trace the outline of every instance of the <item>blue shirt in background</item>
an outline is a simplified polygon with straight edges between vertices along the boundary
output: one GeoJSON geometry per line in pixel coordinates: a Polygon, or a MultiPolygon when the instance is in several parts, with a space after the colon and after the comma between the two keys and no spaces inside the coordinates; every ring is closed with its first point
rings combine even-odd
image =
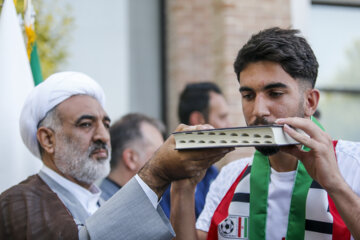
{"type": "MultiPolygon", "coordinates": [[[[212,166],[207,170],[207,171],[204,177],[198,184],[196,188],[195,195],[195,211],[196,219],[197,219],[204,207],[205,203],[206,196],[209,190],[210,185],[214,179],[215,179],[218,174],[218,171],[216,167],[212,166]]],[[[160,205],[167,216],[169,219],[170,217],[170,208],[171,210],[170,201],[170,186],[163,195],[161,201],[160,200],[160,205]]]]}
{"type": "Polygon", "coordinates": [[[101,194],[101,198],[106,201],[114,195],[114,194],[122,187],[107,177],[101,182],[101,183],[99,187],[100,188],[102,192],[101,194]]]}

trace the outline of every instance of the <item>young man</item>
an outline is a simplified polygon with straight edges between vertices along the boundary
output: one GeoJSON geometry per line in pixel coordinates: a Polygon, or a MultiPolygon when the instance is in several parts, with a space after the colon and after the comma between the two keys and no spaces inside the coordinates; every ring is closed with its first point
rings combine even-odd
{"type": "Polygon", "coordinates": [[[110,198],[134,176],[135,176],[151,157],[155,152],[164,142],[162,134],[164,127],[162,123],[157,120],[139,113],[132,113],[124,116],[113,124],[110,128],[111,145],[112,147],[110,164],[111,168],[110,174],[104,179],[100,185],[102,199],[107,200],[110,198]]]}
{"type": "MultiPolygon", "coordinates": [[[[164,213],[157,207],[158,201],[172,180],[195,176],[221,158],[232,149],[220,149],[212,151],[180,152],[174,150],[175,146],[174,138],[170,137],[157,152],[129,182],[101,207],[100,190],[94,185],[95,181],[107,175],[109,171],[110,147],[110,137],[109,132],[110,120],[104,109],[105,97],[102,89],[96,82],[85,74],[74,72],[62,72],[53,75],[33,89],[26,101],[22,110],[20,122],[21,135],[25,144],[34,155],[41,159],[44,165],[40,172],[6,191],[0,195],[0,239],[150,239],[171,239],[174,233],[164,213]]],[[[206,128],[209,126],[189,127],[179,126],[176,131],[206,128]]]]}
{"type": "MultiPolygon", "coordinates": [[[[224,128],[229,127],[229,107],[219,87],[215,83],[209,82],[203,82],[199,83],[192,83],[187,85],[181,94],[178,107],[178,115],[180,122],[189,125],[209,124],[216,128],[224,128]]],[[[204,208],[206,196],[209,190],[210,185],[217,175],[218,171],[215,166],[211,166],[206,172],[205,176],[197,185],[195,197],[195,215],[196,219],[204,208]]],[[[171,207],[170,200],[170,187],[164,194],[160,203],[160,205],[168,217],[170,217],[170,211],[171,207]]]]}
{"type": "Polygon", "coordinates": [[[356,239],[360,238],[360,159],[360,144],[344,141],[332,142],[330,137],[311,120],[319,101],[319,91],[314,89],[318,68],[318,64],[313,52],[305,39],[299,36],[298,31],[275,28],[270,28],[252,36],[239,52],[234,64],[235,72],[240,84],[243,111],[247,125],[284,124],[284,130],[308,149],[297,146],[279,148],[275,147],[260,147],[253,157],[235,161],[224,167],[210,188],[204,209],[196,223],[197,233],[194,227],[194,215],[191,210],[193,203],[188,196],[193,194],[198,177],[172,183],[172,220],[178,239],[282,239],[350,239],[351,235],[356,239]],[[301,135],[289,126],[303,130],[308,136],[301,135]]]}

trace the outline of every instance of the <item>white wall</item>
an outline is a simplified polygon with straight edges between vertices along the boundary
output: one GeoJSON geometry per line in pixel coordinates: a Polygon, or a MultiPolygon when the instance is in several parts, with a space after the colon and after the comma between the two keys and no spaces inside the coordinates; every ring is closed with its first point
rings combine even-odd
{"type": "Polygon", "coordinates": [[[290,7],[291,5],[291,22],[292,28],[299,29],[305,37],[309,37],[309,31],[311,4],[311,0],[291,0],[290,7]]]}
{"type": "Polygon", "coordinates": [[[106,110],[113,121],[129,112],[141,112],[157,118],[161,118],[160,91],[160,58],[159,7],[158,0],[108,0],[104,1],[86,0],[64,0],[63,4],[70,4],[75,20],[75,28],[73,32],[73,41],[69,43],[69,50],[71,54],[68,59],[68,63],[61,70],[75,70],[85,72],[99,82],[104,89],[107,99],[106,110]]]}
{"type": "Polygon", "coordinates": [[[161,115],[161,90],[160,86],[161,82],[160,54],[161,49],[160,42],[160,17],[159,0],[129,0],[129,24],[130,63],[130,111],[141,112],[156,118],[160,119],[161,115]]]}
{"type": "Polygon", "coordinates": [[[63,0],[63,4],[69,4],[72,10],[72,14],[75,20],[75,27],[72,33],[72,40],[69,44],[69,51],[70,55],[66,65],[60,70],[71,70],[84,72],[98,81],[104,89],[107,98],[106,105],[106,109],[110,117],[114,119],[129,111],[129,73],[128,12],[128,0],[97,1],[93,0],[63,0]]]}

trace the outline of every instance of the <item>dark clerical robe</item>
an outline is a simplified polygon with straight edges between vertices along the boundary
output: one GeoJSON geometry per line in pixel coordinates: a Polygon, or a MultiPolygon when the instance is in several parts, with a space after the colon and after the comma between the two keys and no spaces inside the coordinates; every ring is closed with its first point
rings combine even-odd
{"type": "Polygon", "coordinates": [[[33,175],[24,181],[2,193],[0,196],[0,239],[78,239],[78,229],[70,213],[62,202],[43,180],[37,175],[33,175]]]}

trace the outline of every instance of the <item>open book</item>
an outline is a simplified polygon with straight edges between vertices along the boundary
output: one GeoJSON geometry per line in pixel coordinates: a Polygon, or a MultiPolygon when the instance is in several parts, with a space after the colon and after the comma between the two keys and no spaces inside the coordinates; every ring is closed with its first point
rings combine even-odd
{"type": "Polygon", "coordinates": [[[269,146],[273,145],[275,146],[300,144],[283,131],[282,125],[267,125],[265,126],[258,126],[244,127],[203,130],[176,132],[173,133],[176,143],[176,149],[188,149],[205,148],[228,147],[245,147],[266,145],[269,146]]]}

